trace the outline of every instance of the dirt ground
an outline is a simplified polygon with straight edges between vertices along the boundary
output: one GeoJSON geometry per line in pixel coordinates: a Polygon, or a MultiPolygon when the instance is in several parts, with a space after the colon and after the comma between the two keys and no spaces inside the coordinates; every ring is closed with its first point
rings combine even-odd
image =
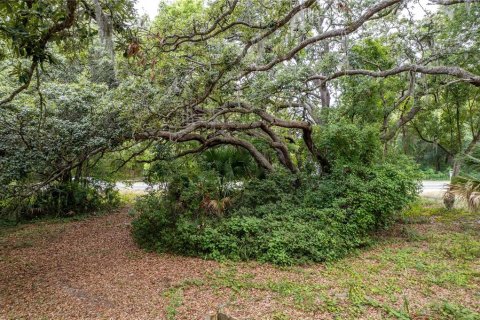
{"type": "MultiPolygon", "coordinates": [[[[146,253],[135,246],[130,234],[130,217],[125,209],[108,215],[67,222],[42,222],[24,225],[3,232],[0,236],[0,319],[204,319],[208,313],[221,309],[238,319],[377,319],[390,318],[441,319],[443,314],[462,312],[476,316],[480,308],[480,262],[475,252],[466,258],[460,250],[462,261],[453,264],[437,250],[435,238],[421,238],[430,231],[441,235],[430,222],[417,225],[417,229],[403,231],[383,245],[379,245],[336,263],[302,267],[280,268],[254,263],[221,263],[194,258],[146,253]],[[443,310],[448,302],[455,311],[443,310]],[[463,269],[466,262],[469,269],[463,269]]],[[[474,235],[465,240],[477,245],[479,238],[474,235]]],[[[456,226],[450,231],[457,234],[460,229],[456,226]]]]}
{"type": "MultiPolygon", "coordinates": [[[[144,253],[135,246],[129,232],[130,218],[124,210],[114,214],[70,223],[45,223],[25,226],[3,240],[3,246],[0,259],[0,313],[2,318],[55,319],[105,318],[126,319],[159,319],[164,317],[165,301],[164,292],[174,284],[188,277],[203,275],[204,271],[214,267],[216,263],[195,259],[144,253]]],[[[222,299],[204,299],[198,302],[197,316],[206,312],[222,299]]]]}

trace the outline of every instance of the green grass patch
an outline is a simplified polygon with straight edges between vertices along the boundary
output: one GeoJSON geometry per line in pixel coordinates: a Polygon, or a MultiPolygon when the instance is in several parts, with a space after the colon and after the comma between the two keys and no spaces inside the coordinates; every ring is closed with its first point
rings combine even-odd
{"type": "Polygon", "coordinates": [[[172,288],[174,289],[167,290],[164,295],[167,300],[168,300],[168,303],[166,307],[166,317],[168,320],[172,320],[176,319],[177,314],[177,310],[183,303],[183,289],[181,288],[172,288]]]}
{"type": "Polygon", "coordinates": [[[480,314],[468,308],[461,305],[449,302],[443,302],[438,304],[437,304],[432,308],[432,312],[434,317],[438,317],[439,319],[460,320],[480,320],[480,314]]]}

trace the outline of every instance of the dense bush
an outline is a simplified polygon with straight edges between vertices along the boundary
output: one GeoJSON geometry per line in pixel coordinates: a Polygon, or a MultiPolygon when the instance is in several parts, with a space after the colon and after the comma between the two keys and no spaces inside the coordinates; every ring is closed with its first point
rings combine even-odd
{"type": "Polygon", "coordinates": [[[0,212],[5,219],[14,215],[17,220],[27,220],[47,216],[63,217],[95,212],[112,208],[119,204],[119,199],[118,191],[114,190],[114,185],[103,181],[88,181],[76,182],[75,181],[63,183],[59,182],[51,185],[28,197],[23,199],[5,200],[0,205],[0,212]]]}
{"type": "MultiPolygon", "coordinates": [[[[178,181],[173,183],[166,194],[150,194],[137,203],[138,218],[133,222],[133,236],[142,247],[160,252],[171,252],[217,259],[247,260],[252,259],[282,265],[332,260],[340,257],[352,250],[368,243],[372,232],[387,225],[395,213],[414,199],[418,191],[417,173],[414,167],[407,159],[397,158],[395,163],[378,162],[367,166],[360,161],[349,161],[354,165],[345,165],[345,161],[338,161],[329,176],[310,174],[293,174],[282,172],[250,180],[239,190],[231,191],[232,205],[220,211],[209,211],[203,205],[206,195],[213,194],[205,189],[206,183],[181,177],[184,188],[179,188],[178,181]],[[192,200],[192,196],[197,201],[191,201],[186,208],[182,199],[192,200]]],[[[208,195],[208,202],[213,200],[208,195]]]]}

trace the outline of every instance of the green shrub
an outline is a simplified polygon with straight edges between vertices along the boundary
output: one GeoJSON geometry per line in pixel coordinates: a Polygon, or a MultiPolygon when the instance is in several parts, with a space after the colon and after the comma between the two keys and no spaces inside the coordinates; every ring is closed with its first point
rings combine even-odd
{"type": "Polygon", "coordinates": [[[427,168],[429,169],[422,170],[422,174],[425,180],[450,180],[449,170],[441,171],[436,171],[431,168],[427,168]]]}
{"type": "Polygon", "coordinates": [[[16,199],[0,203],[0,211],[5,219],[15,214],[15,220],[29,220],[48,216],[63,217],[94,212],[109,209],[118,206],[120,199],[118,193],[114,188],[114,185],[106,182],[86,181],[80,182],[56,183],[44,188],[25,199],[16,199]]]}
{"type": "Polygon", "coordinates": [[[381,163],[365,167],[340,165],[335,166],[332,173],[326,176],[299,174],[295,175],[281,171],[263,178],[256,178],[249,181],[239,190],[232,191],[233,205],[220,216],[203,211],[201,207],[202,196],[215,194],[216,186],[199,179],[176,178],[166,193],[151,194],[138,201],[136,209],[139,214],[133,225],[133,234],[139,246],[160,252],[171,252],[213,259],[254,260],[282,265],[287,265],[326,261],[338,259],[354,249],[369,244],[371,232],[388,225],[394,214],[415,199],[418,191],[418,182],[414,167],[404,159],[397,159],[396,163],[381,163]],[[178,205],[185,202],[190,205],[178,205]]]}

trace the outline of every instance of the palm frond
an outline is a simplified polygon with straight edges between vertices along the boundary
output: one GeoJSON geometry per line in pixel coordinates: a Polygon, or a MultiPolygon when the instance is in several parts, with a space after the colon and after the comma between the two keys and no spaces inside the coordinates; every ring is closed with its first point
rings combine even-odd
{"type": "Polygon", "coordinates": [[[470,176],[464,177],[456,177],[452,182],[450,186],[450,190],[454,195],[463,200],[467,203],[469,210],[476,211],[480,209],[480,179],[470,176]]]}

